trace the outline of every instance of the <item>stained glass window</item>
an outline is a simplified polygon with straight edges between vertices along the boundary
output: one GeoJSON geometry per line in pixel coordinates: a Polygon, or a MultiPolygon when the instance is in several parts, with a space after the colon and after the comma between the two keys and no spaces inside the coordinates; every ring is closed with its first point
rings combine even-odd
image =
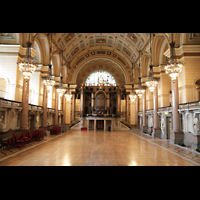
{"type": "Polygon", "coordinates": [[[86,81],[85,86],[116,86],[116,82],[113,76],[109,73],[105,71],[100,70],[98,71],[97,71],[93,73],[88,77],[86,81]]]}

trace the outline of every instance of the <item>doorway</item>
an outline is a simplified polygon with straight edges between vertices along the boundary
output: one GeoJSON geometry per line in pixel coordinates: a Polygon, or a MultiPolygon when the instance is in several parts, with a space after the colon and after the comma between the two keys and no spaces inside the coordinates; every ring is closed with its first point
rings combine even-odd
{"type": "Polygon", "coordinates": [[[166,130],[167,133],[167,139],[170,139],[171,135],[171,117],[169,116],[167,116],[167,127],[166,125],[167,131],[166,130]]]}
{"type": "Polygon", "coordinates": [[[97,120],[97,128],[96,126],[97,130],[104,130],[104,120],[97,120]]]}

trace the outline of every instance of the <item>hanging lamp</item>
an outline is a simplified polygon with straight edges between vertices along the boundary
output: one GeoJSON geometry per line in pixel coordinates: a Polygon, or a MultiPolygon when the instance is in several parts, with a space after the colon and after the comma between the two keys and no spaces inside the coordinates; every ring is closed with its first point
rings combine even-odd
{"type": "Polygon", "coordinates": [[[166,65],[165,68],[167,74],[169,74],[169,76],[170,76],[172,80],[176,80],[176,76],[177,77],[179,72],[181,72],[184,65],[184,62],[177,62],[175,52],[175,42],[173,42],[173,33],[172,34],[172,41],[170,44],[169,42],[170,48],[170,57],[169,64],[166,65]]]}
{"type": "Polygon", "coordinates": [[[23,73],[24,77],[24,79],[29,79],[31,74],[34,73],[34,72],[37,67],[31,60],[31,45],[32,43],[30,41],[30,32],[29,35],[29,41],[25,43],[27,44],[26,55],[24,61],[21,61],[16,64],[19,64],[19,70],[23,73]]]}
{"type": "Polygon", "coordinates": [[[63,79],[62,75],[63,61],[63,50],[62,52],[62,67],[60,71],[60,81],[59,85],[57,85],[54,87],[58,90],[57,91],[61,97],[66,91],[66,90],[63,86],[63,80],[61,79],[63,79]]]}
{"type": "MultiPolygon", "coordinates": [[[[139,77],[139,84],[137,88],[136,87],[135,91],[139,98],[141,98],[143,95],[145,91],[146,87],[147,86],[142,86],[141,83],[141,77],[139,77]]],[[[139,52],[139,70],[140,68],[140,50],[139,52]]]]}
{"type": "Polygon", "coordinates": [[[134,102],[137,96],[136,95],[133,89],[134,85],[132,85],[132,94],[129,95],[130,98],[132,102],[134,102]]]}
{"type": "MultiPolygon", "coordinates": [[[[134,85],[132,85],[132,94],[129,95],[131,101],[134,102],[137,96],[136,95],[134,91],[134,85]]],[[[132,78],[133,76],[133,64],[132,66],[132,78]]]]}
{"type": "MultiPolygon", "coordinates": [[[[68,86],[67,93],[65,93],[65,98],[66,96],[67,101],[71,101],[70,100],[72,96],[70,93],[69,88],[70,84],[68,82],[68,86]]],[[[69,65],[67,65],[70,70],[70,63],[67,64],[69,65]]]]}
{"type": "Polygon", "coordinates": [[[151,93],[152,92],[153,92],[158,83],[158,78],[154,78],[153,73],[152,57],[152,47],[151,36],[151,32],[150,35],[150,50],[151,64],[149,67],[150,67],[149,76],[147,76],[147,79],[145,83],[149,89],[151,93]]]}
{"type": "Polygon", "coordinates": [[[52,74],[52,67],[51,63],[52,51],[51,52],[52,48],[52,32],[51,35],[51,40],[50,53],[49,66],[48,73],[46,77],[43,77],[43,82],[47,87],[51,87],[55,85],[54,76],[52,74]]]}
{"type": "Polygon", "coordinates": [[[68,89],[66,94],[65,95],[65,96],[67,100],[67,101],[71,101],[70,100],[72,96],[69,91],[69,83],[68,85],[68,89]]]}

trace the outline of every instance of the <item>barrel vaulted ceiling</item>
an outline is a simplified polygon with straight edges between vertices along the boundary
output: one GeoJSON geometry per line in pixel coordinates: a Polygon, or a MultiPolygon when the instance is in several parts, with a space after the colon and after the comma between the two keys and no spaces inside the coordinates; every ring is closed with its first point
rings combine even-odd
{"type": "Polygon", "coordinates": [[[54,41],[60,50],[64,50],[63,55],[66,62],[71,63],[73,59],[77,58],[81,52],[86,51],[88,51],[94,49],[105,49],[115,51],[130,61],[130,63],[134,63],[136,59],[137,59],[139,55],[138,51],[142,49],[145,45],[147,42],[149,38],[149,34],[147,33],[53,33],[53,37],[54,41]]]}

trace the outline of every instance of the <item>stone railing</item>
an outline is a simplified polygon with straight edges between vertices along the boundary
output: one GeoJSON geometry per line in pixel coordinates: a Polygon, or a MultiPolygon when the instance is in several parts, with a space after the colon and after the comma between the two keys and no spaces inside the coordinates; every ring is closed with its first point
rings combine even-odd
{"type": "Polygon", "coordinates": [[[6,99],[0,98],[0,106],[3,107],[21,107],[22,105],[22,103],[20,102],[15,101],[6,99]]]}
{"type": "Polygon", "coordinates": [[[55,112],[55,109],[51,108],[49,108],[48,107],[47,112],[55,112]]]}
{"type": "Polygon", "coordinates": [[[200,108],[200,101],[194,101],[196,102],[191,102],[180,104],[179,105],[179,109],[187,109],[200,108]]]}
{"type": "Polygon", "coordinates": [[[31,110],[43,110],[43,107],[41,106],[30,104],[29,103],[28,109],[31,110]]]}

